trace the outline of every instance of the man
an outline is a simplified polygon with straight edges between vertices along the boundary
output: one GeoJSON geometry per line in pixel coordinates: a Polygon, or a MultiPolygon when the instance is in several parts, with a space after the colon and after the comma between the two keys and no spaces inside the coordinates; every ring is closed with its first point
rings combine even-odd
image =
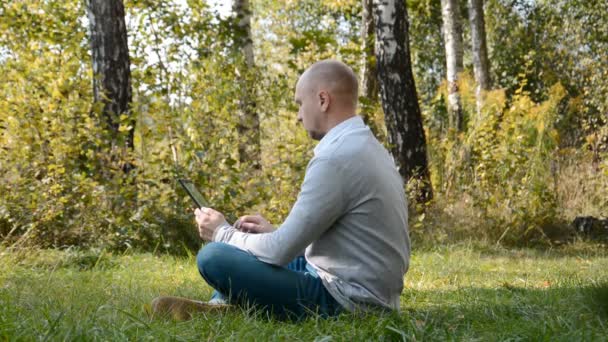
{"type": "MultiPolygon", "coordinates": [[[[410,245],[407,227],[407,206],[402,180],[390,155],[355,113],[358,99],[358,84],[356,76],[349,67],[338,61],[326,60],[314,64],[301,75],[296,85],[295,101],[299,107],[297,118],[312,138],[320,141],[308,166],[297,200],[285,221],[276,229],[260,215],[244,216],[231,227],[222,214],[210,208],[195,209],[195,214],[201,239],[213,241],[202,248],[197,257],[199,272],[216,291],[214,297],[238,305],[254,305],[281,318],[301,318],[313,312],[325,317],[337,315],[342,311],[378,309],[399,310],[404,275],[408,269],[410,245]]],[[[155,300],[156,311],[162,311],[173,305],[192,305],[200,310],[214,309],[212,305],[173,297],[165,297],[155,300]]]]}

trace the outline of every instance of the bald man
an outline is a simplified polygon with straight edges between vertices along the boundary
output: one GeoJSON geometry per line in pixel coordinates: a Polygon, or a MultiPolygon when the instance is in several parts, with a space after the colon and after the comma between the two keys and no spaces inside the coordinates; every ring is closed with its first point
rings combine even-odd
{"type": "MultiPolygon", "coordinates": [[[[408,268],[410,246],[407,223],[407,206],[402,180],[389,154],[355,113],[358,99],[358,81],[352,69],[338,61],[326,60],[314,64],[301,75],[295,88],[295,101],[299,107],[297,117],[312,139],[319,140],[307,169],[299,195],[286,220],[276,229],[260,215],[242,216],[233,226],[226,222],[222,214],[210,208],[196,209],[195,216],[201,238],[211,242],[202,248],[197,257],[199,273],[215,291],[213,300],[243,306],[254,305],[280,318],[302,318],[314,313],[325,317],[334,316],[343,311],[399,310],[403,279],[408,268]]],[[[154,300],[157,307],[186,304],[201,311],[224,307],[171,297],[154,300]]]]}

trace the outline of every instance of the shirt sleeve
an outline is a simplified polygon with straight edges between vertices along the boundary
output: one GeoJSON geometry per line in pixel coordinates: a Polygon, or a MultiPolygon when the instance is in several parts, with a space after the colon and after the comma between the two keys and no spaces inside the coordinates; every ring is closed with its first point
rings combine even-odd
{"type": "Polygon", "coordinates": [[[226,223],[216,231],[213,241],[228,243],[252,254],[264,262],[276,265],[286,265],[310,244],[319,238],[343,213],[346,207],[344,192],[344,178],[338,165],[327,159],[313,158],[309,164],[297,200],[285,221],[278,229],[271,233],[253,234],[241,232],[226,223]]]}

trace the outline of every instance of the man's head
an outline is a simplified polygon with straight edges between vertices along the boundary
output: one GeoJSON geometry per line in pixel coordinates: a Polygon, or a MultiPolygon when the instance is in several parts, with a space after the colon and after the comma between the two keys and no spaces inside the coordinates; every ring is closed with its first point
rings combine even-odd
{"type": "Polygon", "coordinates": [[[319,140],[332,128],[341,122],[355,115],[358,96],[358,82],[355,74],[350,67],[341,62],[333,60],[324,60],[314,64],[301,75],[297,83],[295,93],[295,102],[299,105],[298,118],[312,139],[319,140]]]}

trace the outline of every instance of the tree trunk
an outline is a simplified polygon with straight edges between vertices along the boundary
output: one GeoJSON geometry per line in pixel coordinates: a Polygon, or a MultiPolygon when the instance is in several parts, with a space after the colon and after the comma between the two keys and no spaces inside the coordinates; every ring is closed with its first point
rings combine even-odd
{"type": "MultiPolygon", "coordinates": [[[[240,138],[239,145],[239,157],[241,162],[250,162],[255,169],[259,169],[261,164],[260,141],[260,126],[259,117],[256,111],[255,94],[255,89],[253,79],[255,76],[255,67],[250,25],[251,19],[251,11],[249,5],[249,0],[233,0],[233,10],[236,20],[235,45],[238,54],[242,54],[245,64],[245,70],[238,71],[239,84],[242,91],[239,103],[239,121],[238,130],[240,138]]],[[[237,65],[237,70],[240,69],[237,65]]]]}
{"type": "Polygon", "coordinates": [[[489,63],[487,51],[486,40],[485,24],[483,6],[483,0],[469,0],[469,17],[471,29],[472,48],[473,56],[473,62],[475,78],[477,84],[476,93],[477,111],[479,114],[483,103],[484,91],[490,90],[490,85],[489,63]]]}
{"type": "Polygon", "coordinates": [[[363,98],[362,103],[362,117],[365,122],[370,128],[376,137],[379,137],[380,132],[374,120],[373,112],[378,102],[379,87],[378,82],[375,55],[375,27],[373,17],[373,0],[362,0],[363,11],[361,37],[363,45],[363,59],[361,77],[361,93],[363,98]]]}
{"type": "Polygon", "coordinates": [[[458,74],[463,71],[463,49],[462,24],[460,10],[457,0],[441,0],[443,24],[443,32],[446,54],[446,62],[448,89],[448,104],[449,126],[460,132],[463,128],[463,118],[461,102],[458,86],[458,74]]]}
{"type": "Polygon", "coordinates": [[[376,51],[378,74],[382,104],[384,112],[391,152],[399,168],[400,173],[407,183],[413,178],[420,181],[420,195],[418,200],[425,202],[432,198],[432,193],[427,158],[425,137],[411,65],[409,46],[407,9],[403,0],[374,0],[376,31],[376,51]]]}
{"type": "MultiPolygon", "coordinates": [[[[132,97],[130,67],[124,7],[121,0],[88,0],[88,16],[90,24],[92,61],[93,67],[93,86],[94,102],[103,104],[102,115],[111,134],[111,143],[110,150],[113,151],[117,148],[133,149],[134,140],[135,119],[131,116],[129,107],[131,103],[132,97]],[[119,131],[121,120],[120,115],[127,115],[127,122],[122,121],[128,128],[125,134],[119,131]]],[[[122,167],[127,172],[133,167],[131,163],[127,163],[122,167]]]]}

